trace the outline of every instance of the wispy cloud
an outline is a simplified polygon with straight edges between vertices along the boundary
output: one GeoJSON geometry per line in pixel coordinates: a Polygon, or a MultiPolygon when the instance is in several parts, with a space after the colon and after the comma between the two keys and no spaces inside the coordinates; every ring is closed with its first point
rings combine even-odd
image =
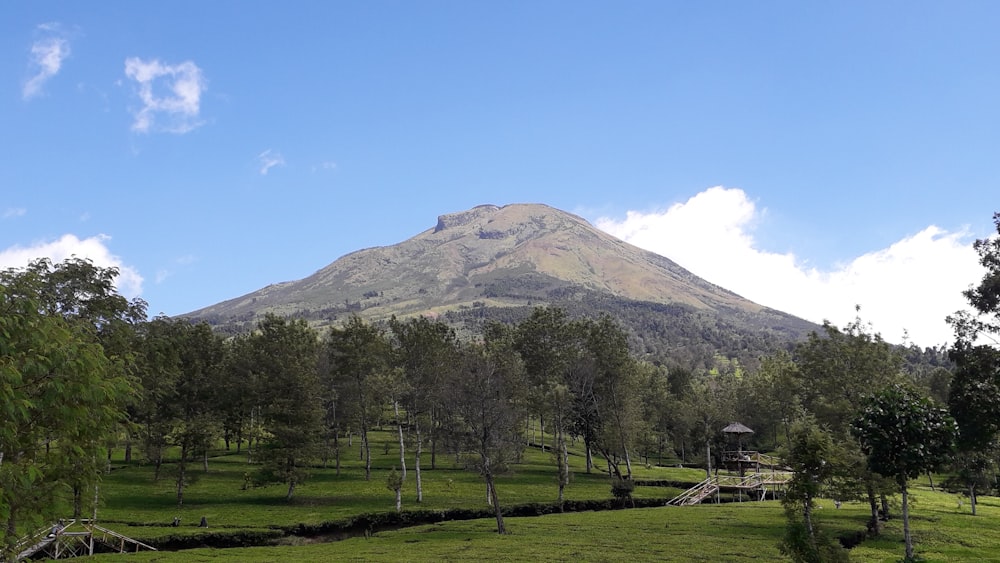
{"type": "Polygon", "coordinates": [[[824,271],[807,265],[792,253],[775,253],[760,248],[753,235],[753,226],[767,217],[742,190],[714,187],[663,210],[648,212],[629,211],[624,219],[598,218],[597,227],[628,242],[670,258],[697,275],[763,305],[818,322],[829,320],[841,327],[855,317],[854,305],[862,305],[861,316],[888,340],[901,343],[905,330],[914,343],[924,346],[939,345],[953,339],[944,317],[967,306],[960,292],[983,277],[967,231],[948,232],[932,225],[885,248],[870,252],[824,271]]]}
{"type": "Polygon", "coordinates": [[[0,218],[7,219],[19,217],[23,216],[27,214],[27,210],[24,208],[7,208],[0,214],[0,218]]]}
{"type": "Polygon", "coordinates": [[[22,89],[22,96],[23,100],[29,100],[42,94],[45,83],[59,72],[62,67],[62,63],[68,58],[71,52],[69,41],[59,24],[49,23],[38,26],[36,31],[41,36],[31,44],[28,64],[30,76],[25,82],[22,89]]]}
{"type": "Polygon", "coordinates": [[[152,131],[162,131],[180,134],[186,133],[198,127],[203,123],[200,118],[200,101],[202,93],[206,90],[206,81],[201,70],[195,63],[188,61],[174,65],[164,64],[157,59],[145,60],[135,57],[131,57],[125,60],[125,75],[137,84],[136,92],[142,104],[141,108],[134,111],[133,131],[144,133],[152,131]]]}
{"type": "Polygon", "coordinates": [[[73,256],[90,259],[96,265],[103,267],[118,267],[119,274],[116,280],[116,286],[123,295],[130,298],[141,295],[143,279],[136,269],[123,263],[122,259],[113,254],[107,246],[110,237],[102,235],[81,239],[72,234],[67,234],[55,240],[39,242],[30,246],[13,246],[0,251],[0,269],[24,267],[37,258],[48,258],[55,262],[60,262],[73,256]]]}
{"type": "Polygon", "coordinates": [[[312,167],[312,172],[316,172],[322,170],[333,170],[337,168],[337,163],[332,161],[324,161],[312,167]]]}
{"type": "Polygon", "coordinates": [[[278,152],[268,149],[258,155],[258,160],[261,166],[259,172],[262,175],[267,175],[270,169],[277,166],[284,166],[285,162],[284,157],[278,152]]]}

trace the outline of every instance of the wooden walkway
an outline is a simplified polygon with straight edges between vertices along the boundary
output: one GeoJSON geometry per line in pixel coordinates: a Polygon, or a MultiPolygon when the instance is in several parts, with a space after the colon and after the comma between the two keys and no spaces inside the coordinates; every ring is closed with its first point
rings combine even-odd
{"type": "Polygon", "coordinates": [[[58,559],[95,554],[95,543],[103,546],[102,552],[109,550],[121,553],[148,550],[157,551],[153,547],[98,525],[88,519],[69,519],[63,525],[43,528],[21,539],[15,546],[12,552],[16,554],[12,561],[16,562],[41,555],[49,559],[58,559]]]}
{"type": "Polygon", "coordinates": [[[755,493],[759,500],[766,500],[769,491],[774,499],[774,492],[784,488],[793,474],[784,467],[778,458],[752,451],[730,452],[723,452],[723,463],[735,466],[742,470],[742,476],[728,474],[711,476],[667,502],[668,505],[687,506],[698,504],[713,495],[722,491],[731,491],[755,493]]]}

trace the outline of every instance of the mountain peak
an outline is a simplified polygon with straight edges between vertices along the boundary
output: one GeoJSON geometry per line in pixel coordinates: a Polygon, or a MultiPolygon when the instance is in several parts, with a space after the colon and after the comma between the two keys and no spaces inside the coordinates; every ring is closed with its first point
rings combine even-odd
{"type": "Polygon", "coordinates": [[[703,280],[667,258],[640,249],[599,230],[578,216],[541,204],[514,204],[499,206],[490,204],[439,216],[434,227],[398,244],[361,250],[347,254],[305,279],[269,286],[245,296],[190,313],[187,317],[207,320],[213,324],[247,325],[267,312],[304,317],[318,325],[338,323],[352,313],[376,321],[394,316],[437,315],[476,309],[521,308],[598,298],[674,306],[715,314],[757,315],[766,308],[703,280]]]}

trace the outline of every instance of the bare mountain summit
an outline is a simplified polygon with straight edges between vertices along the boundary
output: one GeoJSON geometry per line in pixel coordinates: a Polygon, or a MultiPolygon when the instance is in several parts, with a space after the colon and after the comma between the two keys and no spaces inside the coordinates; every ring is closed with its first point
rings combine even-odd
{"type": "MultiPolygon", "coordinates": [[[[184,315],[235,331],[244,330],[266,312],[304,317],[318,325],[340,322],[352,313],[374,321],[414,315],[442,316],[456,324],[483,317],[516,320],[534,305],[553,304],[584,314],[608,313],[620,318],[640,308],[645,316],[659,310],[664,315],[682,314],[698,319],[702,329],[724,319],[725,330],[740,331],[742,327],[770,331],[783,340],[797,340],[816,325],[760,306],[694,275],[672,261],[605,234],[577,216],[540,204],[516,204],[503,206],[484,205],[462,212],[440,216],[435,226],[399,244],[356,251],[341,258],[303,280],[272,285],[242,297],[227,301],[184,315]]],[[[630,327],[638,333],[642,327],[630,327]]]]}

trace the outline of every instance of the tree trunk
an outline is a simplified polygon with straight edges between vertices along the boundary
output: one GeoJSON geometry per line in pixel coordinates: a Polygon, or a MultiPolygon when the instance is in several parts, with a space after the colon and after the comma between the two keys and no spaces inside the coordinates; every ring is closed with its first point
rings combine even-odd
{"type": "Polygon", "coordinates": [[[969,495],[971,507],[971,512],[974,517],[977,512],[976,505],[977,507],[977,500],[975,487],[975,483],[970,483],[969,488],[969,495]]]}
{"type": "Polygon", "coordinates": [[[929,482],[932,491],[936,492],[936,489],[934,484],[933,477],[930,471],[927,471],[926,475],[927,475],[929,482]]]}
{"type": "Polygon", "coordinates": [[[339,441],[339,432],[335,430],[334,437],[334,445],[335,465],[336,475],[339,476],[340,475],[341,463],[339,441]]]}
{"type": "Polygon", "coordinates": [[[903,523],[905,550],[905,561],[913,561],[913,549],[912,540],[910,532],[908,506],[908,489],[905,483],[901,485],[903,523]]]}
{"type": "Polygon", "coordinates": [[[488,468],[487,468],[484,475],[489,493],[491,503],[494,509],[497,526],[497,533],[501,535],[507,534],[501,509],[496,492],[492,474],[488,468]]]}
{"type": "Polygon", "coordinates": [[[207,449],[206,449],[203,454],[203,470],[206,474],[209,470],[209,458],[207,449]]]}
{"type": "Polygon", "coordinates": [[[73,489],[73,519],[79,519],[82,514],[82,490],[79,484],[74,484],[73,489]]]}
{"type": "Polygon", "coordinates": [[[398,402],[394,400],[393,405],[397,424],[399,448],[401,481],[405,481],[406,477],[405,450],[403,427],[402,421],[400,420],[398,402]]]}
{"type": "Polygon", "coordinates": [[[286,496],[286,502],[290,501],[293,496],[296,484],[296,480],[292,477],[289,481],[289,487],[286,496]]]}
{"type": "Polygon", "coordinates": [[[130,439],[128,439],[125,444],[124,459],[125,463],[130,463],[132,460],[132,444],[130,439]]]}
{"type": "Polygon", "coordinates": [[[401,488],[395,488],[395,507],[397,513],[401,512],[401,488]]]}
{"type": "Polygon", "coordinates": [[[436,469],[437,437],[438,433],[434,428],[434,422],[432,422],[431,448],[431,469],[434,470],[436,469]]]}
{"type": "Polygon", "coordinates": [[[883,517],[887,522],[891,517],[890,508],[888,496],[884,492],[880,494],[880,501],[882,509],[883,517]]]}
{"type": "Polygon", "coordinates": [[[866,488],[866,491],[870,507],[870,518],[868,527],[871,534],[877,536],[880,532],[880,523],[878,517],[878,507],[873,486],[869,483],[866,488]]]}
{"type": "Polygon", "coordinates": [[[422,503],[422,478],[420,462],[421,462],[422,446],[422,437],[419,420],[415,420],[415,424],[416,436],[415,455],[414,463],[416,495],[416,503],[422,503]]]}
{"type": "Polygon", "coordinates": [[[367,433],[367,428],[363,427],[361,436],[363,455],[365,463],[365,480],[370,482],[371,472],[371,456],[370,445],[367,433]]]}
{"type": "Polygon", "coordinates": [[[706,438],[705,446],[706,444],[706,478],[711,478],[712,463],[711,462],[711,451],[710,440],[706,438]]]}
{"type": "Polygon", "coordinates": [[[184,487],[184,483],[186,476],[186,467],[187,445],[183,443],[181,450],[180,460],[178,464],[178,474],[176,484],[176,495],[178,507],[181,507],[183,503],[184,487]]]}
{"type": "Polygon", "coordinates": [[[812,552],[816,553],[816,542],[814,529],[811,517],[812,513],[812,498],[807,496],[804,500],[803,505],[803,518],[809,538],[809,542],[812,552]]]}
{"type": "Polygon", "coordinates": [[[589,474],[591,473],[594,465],[593,460],[592,450],[589,441],[585,440],[586,462],[586,473],[589,474]]]}

